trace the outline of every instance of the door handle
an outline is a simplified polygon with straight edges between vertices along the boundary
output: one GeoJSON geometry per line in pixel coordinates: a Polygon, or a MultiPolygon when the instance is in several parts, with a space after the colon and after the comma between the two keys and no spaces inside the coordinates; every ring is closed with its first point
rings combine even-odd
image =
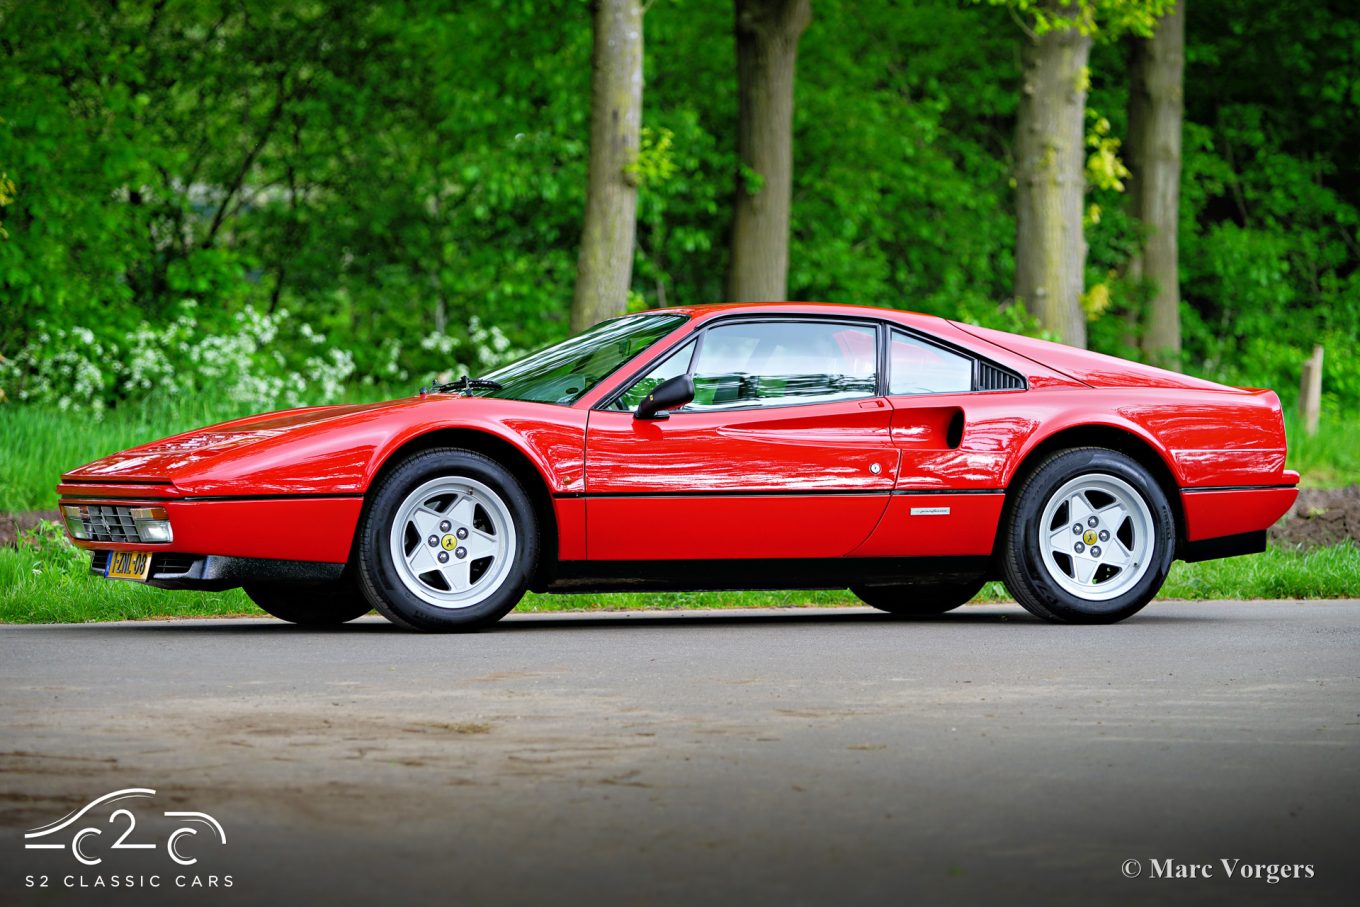
{"type": "Polygon", "coordinates": [[[886,405],[886,401],[877,398],[870,400],[862,401],[857,405],[862,409],[883,409],[886,405]]]}

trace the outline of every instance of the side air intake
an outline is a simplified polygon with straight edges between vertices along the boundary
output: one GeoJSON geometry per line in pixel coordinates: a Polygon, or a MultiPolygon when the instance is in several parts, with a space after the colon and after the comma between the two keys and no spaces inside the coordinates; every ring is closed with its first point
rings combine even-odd
{"type": "Polygon", "coordinates": [[[1027,386],[1025,380],[1019,375],[1011,371],[984,361],[978,361],[976,384],[976,390],[985,391],[1023,389],[1027,386]]]}

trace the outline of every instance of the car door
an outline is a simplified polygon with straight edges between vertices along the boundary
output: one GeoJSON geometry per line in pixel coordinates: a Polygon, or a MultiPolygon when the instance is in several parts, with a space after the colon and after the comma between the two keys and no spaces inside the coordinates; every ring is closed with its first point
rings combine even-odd
{"type": "Polygon", "coordinates": [[[891,436],[901,455],[893,501],[870,539],[853,553],[857,556],[919,557],[924,556],[985,556],[991,553],[1005,496],[997,476],[1007,452],[988,428],[1014,410],[1015,402],[1007,393],[981,393],[976,384],[977,358],[917,333],[894,327],[889,331],[887,395],[892,408],[891,436]]]}
{"type": "Polygon", "coordinates": [[[590,414],[586,440],[587,554],[591,561],[838,557],[864,542],[884,511],[897,473],[897,450],[890,438],[891,407],[880,393],[880,327],[871,322],[817,318],[746,318],[714,323],[675,350],[614,399],[590,414]],[[662,380],[689,372],[695,381],[696,400],[662,420],[638,420],[633,412],[638,402],[662,380]]]}

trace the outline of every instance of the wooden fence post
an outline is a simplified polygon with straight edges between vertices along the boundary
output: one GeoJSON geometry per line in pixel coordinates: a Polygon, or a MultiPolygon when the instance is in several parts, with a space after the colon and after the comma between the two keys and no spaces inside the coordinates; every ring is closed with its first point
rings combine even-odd
{"type": "Polygon", "coordinates": [[[1303,363],[1301,386],[1299,401],[1299,410],[1305,433],[1310,436],[1316,434],[1319,422],[1321,401],[1322,374],[1324,350],[1322,345],[1315,345],[1312,356],[1303,363]]]}

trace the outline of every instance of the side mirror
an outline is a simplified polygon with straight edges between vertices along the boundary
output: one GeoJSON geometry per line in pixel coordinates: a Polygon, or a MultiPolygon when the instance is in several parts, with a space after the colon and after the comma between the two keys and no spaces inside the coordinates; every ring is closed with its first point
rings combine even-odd
{"type": "Polygon", "coordinates": [[[656,387],[639,405],[635,413],[635,418],[643,420],[661,420],[669,418],[668,410],[681,407],[689,403],[694,399],[696,391],[692,375],[684,374],[666,380],[656,387]]]}

